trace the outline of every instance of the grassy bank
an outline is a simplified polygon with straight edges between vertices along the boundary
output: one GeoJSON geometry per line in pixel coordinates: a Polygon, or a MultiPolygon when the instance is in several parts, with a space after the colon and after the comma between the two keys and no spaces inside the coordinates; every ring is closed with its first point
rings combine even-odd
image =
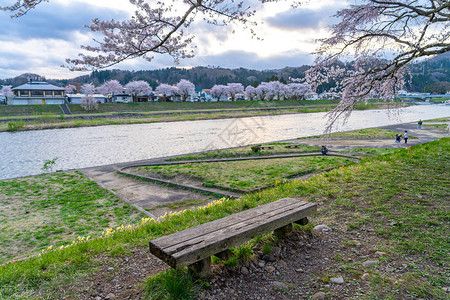
{"type": "MultiPolygon", "coordinates": [[[[99,113],[124,112],[146,112],[159,111],[182,110],[217,109],[230,109],[253,108],[268,108],[287,107],[306,106],[329,105],[337,104],[340,100],[300,100],[296,101],[292,100],[282,100],[280,101],[253,101],[199,102],[158,102],[136,103],[108,103],[100,104],[97,111],[99,113]]],[[[59,105],[10,105],[8,106],[0,106],[0,116],[37,115],[53,113],[51,114],[57,114],[61,113],[61,109],[59,105]]],[[[85,110],[78,104],[69,104],[72,113],[85,113],[85,110]]]]}
{"type": "MultiPolygon", "coordinates": [[[[40,111],[40,106],[21,107],[9,106],[0,107],[0,131],[16,131],[79,127],[108,125],[131,124],[177,121],[244,117],[251,116],[273,115],[297,113],[306,113],[330,111],[336,105],[334,100],[306,101],[285,101],[248,101],[226,102],[192,102],[144,103],[128,103],[100,104],[98,110],[90,113],[83,111],[79,105],[71,104],[73,115],[66,116],[57,110],[58,106],[40,111]]],[[[361,110],[381,108],[384,104],[372,103],[358,105],[354,110],[361,110]]]]}
{"type": "MultiPolygon", "coordinates": [[[[297,138],[300,139],[320,138],[343,139],[394,139],[396,134],[401,134],[402,136],[403,132],[398,132],[384,129],[376,128],[368,128],[364,129],[360,129],[348,131],[332,133],[328,135],[320,135],[304,137],[297,138]]],[[[412,139],[417,139],[417,137],[410,135],[409,138],[412,139]]]]}
{"type": "Polygon", "coordinates": [[[101,265],[108,264],[108,260],[98,260],[99,256],[128,258],[133,255],[130,249],[147,248],[148,240],[178,231],[288,196],[319,203],[319,212],[311,219],[315,224],[324,223],[349,237],[340,241],[342,247],[356,243],[369,247],[374,251],[383,251],[388,255],[380,260],[380,267],[370,268],[369,285],[363,285],[360,276],[365,270],[362,265],[364,258],[350,252],[351,259],[344,259],[338,255],[321,274],[317,274],[317,278],[326,278],[329,274],[337,272],[346,278],[350,285],[358,287],[359,295],[355,298],[370,299],[397,299],[411,298],[444,299],[446,295],[441,288],[448,286],[448,278],[444,270],[449,266],[449,219],[450,138],[445,139],[410,148],[400,149],[393,153],[366,159],[362,163],[340,168],[314,177],[308,180],[288,182],[271,189],[245,196],[239,200],[220,200],[202,208],[168,215],[156,221],[145,219],[132,226],[108,230],[103,236],[87,241],[80,241],[64,249],[47,252],[40,256],[23,261],[7,264],[0,267],[0,298],[28,299],[32,297],[43,298],[60,298],[78,293],[69,288],[87,276],[92,276],[97,272],[108,272],[106,268],[96,269],[101,265]],[[401,272],[388,272],[382,267],[387,265],[400,268],[401,272]]]}

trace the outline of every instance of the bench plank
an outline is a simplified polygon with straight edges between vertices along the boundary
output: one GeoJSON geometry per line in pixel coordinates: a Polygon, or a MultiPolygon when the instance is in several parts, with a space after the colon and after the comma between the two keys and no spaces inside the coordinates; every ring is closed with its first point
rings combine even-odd
{"type": "Polygon", "coordinates": [[[238,245],[255,237],[272,231],[304,218],[316,210],[316,204],[301,201],[291,198],[285,198],[274,202],[207,223],[167,236],[150,241],[150,250],[151,252],[174,268],[180,268],[187,266],[221,252],[231,247],[238,245]]]}
{"type": "Polygon", "coordinates": [[[244,211],[230,215],[226,217],[196,226],[176,233],[153,240],[152,242],[162,248],[173,246],[175,241],[181,243],[192,239],[193,238],[198,237],[199,231],[205,234],[209,232],[215,232],[224,227],[224,219],[227,219],[227,222],[233,224],[237,223],[259,214],[264,214],[289,205],[299,205],[312,204],[310,203],[301,201],[291,198],[283,198],[283,199],[244,211]]]}

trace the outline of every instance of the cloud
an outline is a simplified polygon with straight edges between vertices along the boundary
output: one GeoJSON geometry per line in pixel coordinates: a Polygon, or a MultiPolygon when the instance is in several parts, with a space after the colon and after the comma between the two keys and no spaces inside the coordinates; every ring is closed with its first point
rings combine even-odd
{"type": "Polygon", "coordinates": [[[332,17],[337,11],[341,7],[333,6],[328,6],[317,9],[303,8],[292,9],[278,14],[272,17],[268,17],[266,21],[268,25],[279,29],[286,30],[315,29],[320,29],[331,25],[336,23],[336,19],[332,17]]]}
{"type": "Polygon", "coordinates": [[[91,24],[91,20],[96,17],[103,20],[108,20],[113,19],[120,20],[127,17],[127,13],[123,11],[101,8],[83,3],[75,2],[63,5],[57,2],[42,3],[34,10],[22,17],[10,19],[7,12],[1,12],[0,25],[1,30],[0,35],[1,40],[20,38],[20,39],[37,38],[52,38],[68,40],[71,32],[83,30],[83,26],[91,24]]]}
{"type": "Polygon", "coordinates": [[[313,64],[313,57],[308,53],[298,50],[291,50],[279,53],[278,54],[265,57],[261,56],[254,52],[238,50],[232,50],[217,55],[197,56],[191,59],[188,59],[182,62],[182,66],[189,66],[206,65],[217,66],[227,68],[240,68],[240,67],[259,70],[274,69],[279,69],[288,66],[300,66],[306,64],[313,64]]]}

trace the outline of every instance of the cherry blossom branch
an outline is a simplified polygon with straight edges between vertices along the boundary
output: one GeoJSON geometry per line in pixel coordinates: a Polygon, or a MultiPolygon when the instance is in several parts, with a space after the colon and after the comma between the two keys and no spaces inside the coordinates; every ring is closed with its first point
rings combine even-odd
{"type": "Polygon", "coordinates": [[[10,11],[11,13],[10,17],[13,18],[17,18],[22,16],[29,12],[30,10],[34,8],[39,4],[43,2],[47,2],[50,0],[17,0],[17,2],[12,5],[8,6],[0,6],[0,10],[6,11],[10,11]]]}
{"type": "Polygon", "coordinates": [[[328,114],[329,119],[327,130],[331,131],[333,124],[340,118],[347,119],[356,103],[371,98],[379,98],[390,104],[399,104],[395,100],[398,90],[405,86],[405,76],[408,72],[407,65],[417,59],[436,55],[450,51],[450,2],[435,0],[412,1],[404,0],[389,1],[385,0],[361,0],[359,4],[339,11],[336,16],[342,20],[331,28],[331,37],[321,40],[321,45],[316,52],[317,56],[316,66],[308,71],[306,80],[314,89],[324,83],[336,82],[336,86],[330,90],[342,94],[342,100],[335,110],[328,114]],[[346,63],[343,68],[338,61],[347,59],[349,54],[354,57],[354,63],[346,63]],[[385,53],[389,50],[396,53],[391,59],[386,59],[385,53]]]}

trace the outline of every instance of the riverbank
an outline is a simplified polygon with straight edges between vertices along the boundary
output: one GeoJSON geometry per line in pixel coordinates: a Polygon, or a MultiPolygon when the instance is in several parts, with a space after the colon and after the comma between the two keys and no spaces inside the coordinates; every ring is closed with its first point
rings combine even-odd
{"type": "MultiPolygon", "coordinates": [[[[41,106],[32,106],[28,108],[18,107],[0,107],[0,131],[20,131],[85,127],[111,125],[136,124],[197,120],[235,118],[302,113],[325,112],[329,111],[337,105],[337,100],[297,101],[282,100],[284,101],[249,101],[194,103],[159,103],[99,104],[99,110],[88,113],[79,110],[79,105],[72,104],[70,106],[74,113],[70,115],[65,115],[58,112],[59,106],[55,106],[43,112],[41,106]]],[[[380,109],[386,107],[384,103],[374,102],[366,104],[362,103],[355,106],[354,110],[380,109]]]]}
{"type": "MultiPolygon", "coordinates": [[[[412,132],[419,139],[411,140],[417,144],[411,147],[376,137],[378,149],[396,147],[395,151],[376,157],[367,157],[360,163],[341,168],[307,179],[282,183],[265,191],[249,194],[237,200],[219,200],[201,209],[189,210],[166,214],[156,222],[145,219],[137,223],[104,231],[102,237],[80,238],[73,245],[56,250],[48,249],[43,255],[0,267],[0,294],[6,298],[32,298],[103,299],[150,298],[146,293],[158,293],[163,298],[169,293],[176,298],[172,291],[163,290],[164,280],[173,278],[174,282],[186,283],[179,287],[202,299],[223,299],[242,298],[269,299],[307,299],[320,292],[330,299],[355,298],[423,298],[440,299],[446,296],[443,288],[448,288],[449,283],[443,271],[448,265],[448,245],[444,238],[448,236],[449,162],[450,139],[446,138],[425,144],[414,124],[399,124],[398,128],[412,132]],[[259,238],[237,251],[239,259],[224,264],[217,261],[213,277],[200,284],[191,281],[184,272],[165,274],[150,278],[168,267],[148,254],[148,239],[168,234],[264,203],[274,201],[283,197],[294,197],[319,203],[319,212],[311,218],[312,225],[298,230],[288,240],[280,241],[271,236],[259,238]],[[326,224],[331,231],[321,232],[311,228],[319,224],[326,224]],[[334,283],[340,276],[344,283],[334,283]]],[[[423,129],[423,135],[433,132],[429,139],[436,139],[437,129],[423,129]]],[[[367,140],[347,139],[352,141],[357,149],[367,140]]],[[[77,193],[72,193],[65,201],[76,201],[77,193]]],[[[322,140],[330,149],[334,150],[333,141],[322,140]]],[[[18,199],[22,197],[16,191],[7,195],[18,199]]],[[[7,180],[20,189],[22,184],[7,180]]],[[[45,200],[45,191],[36,196],[45,200]]],[[[309,141],[301,139],[291,142],[304,143],[309,141]]],[[[66,182],[55,180],[58,186],[66,182]]],[[[342,138],[334,141],[342,142],[342,138]]]]}

